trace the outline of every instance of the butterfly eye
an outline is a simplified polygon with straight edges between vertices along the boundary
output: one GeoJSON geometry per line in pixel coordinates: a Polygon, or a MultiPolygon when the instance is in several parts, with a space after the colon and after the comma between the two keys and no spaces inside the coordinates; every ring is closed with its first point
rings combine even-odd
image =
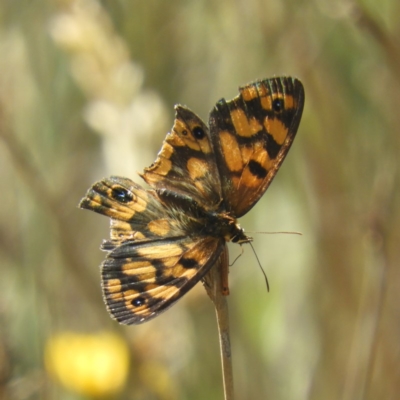
{"type": "Polygon", "coordinates": [[[125,189],[120,187],[116,187],[112,188],[112,194],[111,194],[113,198],[114,199],[122,203],[126,203],[131,201],[133,200],[133,196],[132,193],[125,189]]]}
{"type": "Polygon", "coordinates": [[[139,297],[135,299],[130,303],[135,307],[138,307],[144,305],[146,303],[146,299],[142,297],[139,297]]]}
{"type": "Polygon", "coordinates": [[[277,98],[273,100],[272,106],[274,111],[278,113],[282,111],[284,107],[284,103],[283,99],[279,98],[277,98]]]}
{"type": "Polygon", "coordinates": [[[199,140],[204,138],[205,134],[204,130],[200,127],[196,127],[194,128],[193,129],[193,134],[195,138],[199,140]]]}

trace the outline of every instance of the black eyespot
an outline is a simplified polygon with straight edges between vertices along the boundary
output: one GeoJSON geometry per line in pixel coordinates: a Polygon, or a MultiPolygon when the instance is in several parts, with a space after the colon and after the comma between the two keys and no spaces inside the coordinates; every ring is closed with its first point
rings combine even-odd
{"type": "Polygon", "coordinates": [[[187,258],[181,258],[180,263],[183,267],[184,268],[189,269],[198,267],[199,264],[198,263],[195,259],[187,258]]]}
{"type": "Polygon", "coordinates": [[[193,136],[197,139],[203,139],[205,135],[205,134],[204,130],[200,127],[196,127],[194,128],[193,129],[193,136]]]}
{"type": "Polygon", "coordinates": [[[133,196],[132,193],[125,189],[120,187],[114,187],[116,188],[112,188],[112,198],[122,203],[126,203],[131,201],[133,200],[133,196]]]}
{"type": "Polygon", "coordinates": [[[182,135],[186,136],[187,134],[187,130],[183,130],[182,133],[182,135]]]}
{"type": "Polygon", "coordinates": [[[131,306],[138,307],[144,305],[146,303],[146,299],[142,297],[138,297],[138,298],[132,300],[131,304],[133,305],[131,306]]]}
{"type": "Polygon", "coordinates": [[[280,98],[275,98],[273,101],[272,106],[274,111],[278,113],[282,111],[283,111],[284,107],[284,100],[280,98]]]}

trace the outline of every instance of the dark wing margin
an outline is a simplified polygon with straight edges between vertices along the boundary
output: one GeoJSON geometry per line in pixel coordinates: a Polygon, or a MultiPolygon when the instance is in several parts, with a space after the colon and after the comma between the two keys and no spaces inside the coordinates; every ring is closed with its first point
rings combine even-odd
{"type": "Polygon", "coordinates": [[[287,154],[297,132],[303,110],[304,100],[304,89],[300,81],[294,78],[286,77],[277,77],[251,83],[243,87],[239,88],[240,94],[231,101],[220,100],[210,114],[210,131],[220,176],[225,207],[237,217],[244,215],[253,207],[267,189],[287,154]]]}

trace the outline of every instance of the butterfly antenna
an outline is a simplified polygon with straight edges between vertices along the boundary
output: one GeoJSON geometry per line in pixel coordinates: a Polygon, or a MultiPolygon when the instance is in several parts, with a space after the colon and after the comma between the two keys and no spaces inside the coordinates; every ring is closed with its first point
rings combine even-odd
{"type": "Polygon", "coordinates": [[[269,284],[267,276],[261,264],[257,254],[251,242],[249,242],[250,245],[257,260],[261,270],[264,276],[267,288],[268,293],[269,291],[269,284]]]}

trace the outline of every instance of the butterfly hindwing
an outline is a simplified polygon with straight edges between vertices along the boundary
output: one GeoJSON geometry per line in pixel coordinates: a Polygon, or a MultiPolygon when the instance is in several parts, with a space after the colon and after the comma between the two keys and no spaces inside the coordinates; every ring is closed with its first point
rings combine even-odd
{"type": "Polygon", "coordinates": [[[273,78],[255,82],[240,88],[240,94],[231,101],[220,100],[211,112],[210,117],[210,129],[215,155],[221,178],[223,196],[226,208],[236,217],[240,217],[249,211],[259,199],[268,187],[286,156],[297,131],[302,112],[304,100],[304,92],[302,84],[296,78],[273,78]]]}
{"type": "Polygon", "coordinates": [[[189,236],[180,238],[155,240],[143,242],[126,242],[109,253],[102,266],[102,284],[104,298],[111,316],[123,324],[137,324],[149,320],[168,308],[199,281],[215,263],[224,248],[224,240],[208,237],[193,240],[189,236]]]}

